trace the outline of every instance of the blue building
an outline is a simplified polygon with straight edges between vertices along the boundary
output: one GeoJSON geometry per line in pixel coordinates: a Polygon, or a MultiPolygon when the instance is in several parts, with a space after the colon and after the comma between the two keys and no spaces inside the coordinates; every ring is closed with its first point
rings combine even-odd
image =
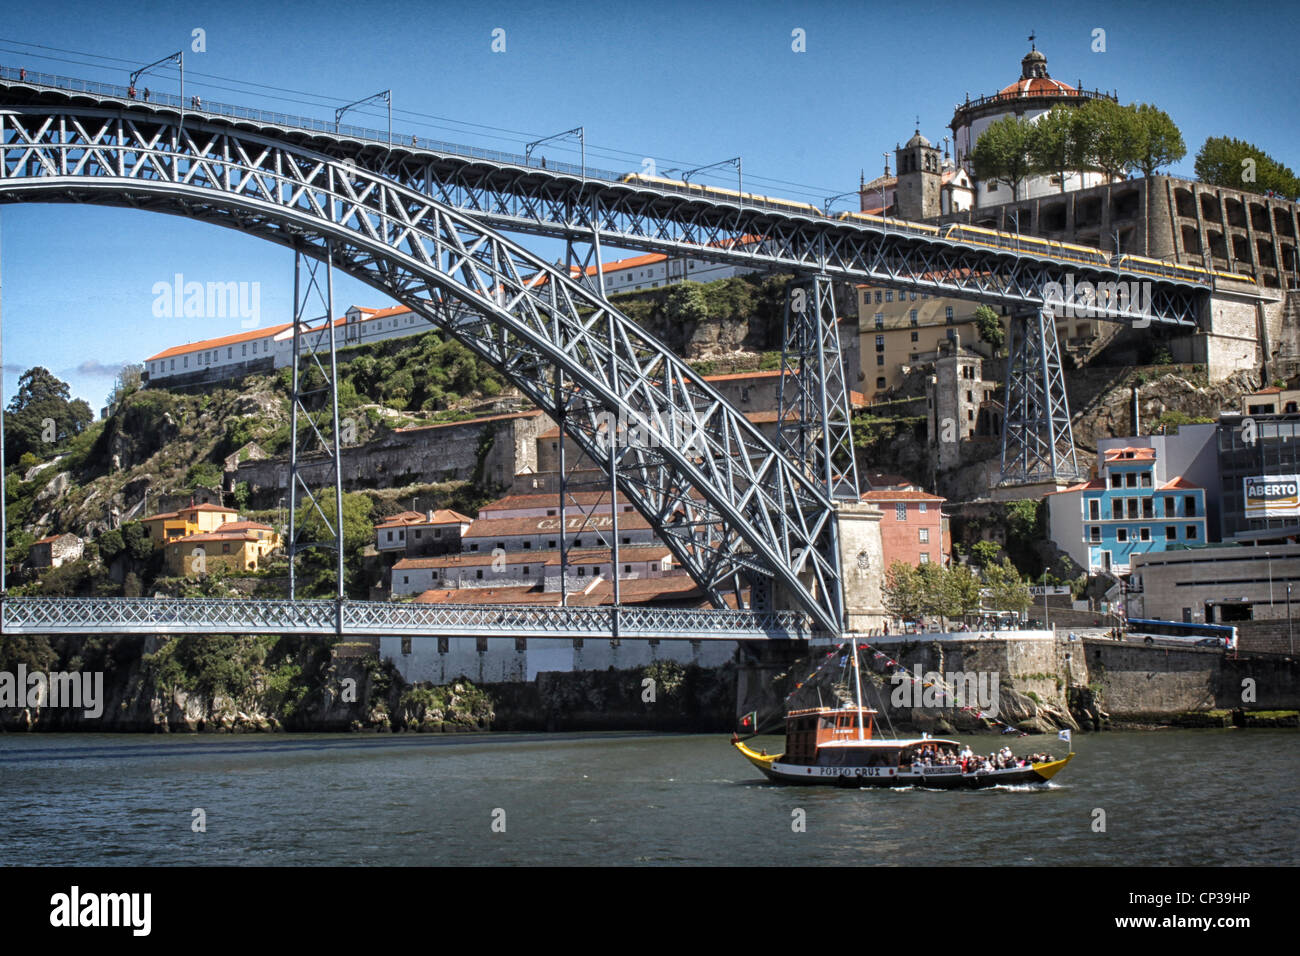
{"type": "Polygon", "coordinates": [[[1098,475],[1085,482],[1047,496],[1050,535],[1054,543],[1090,573],[1105,571],[1121,575],[1129,574],[1131,556],[1183,547],[1201,547],[1207,542],[1206,491],[1180,476],[1165,478],[1159,466],[1156,449],[1149,447],[1104,448],[1098,454],[1098,475]]]}

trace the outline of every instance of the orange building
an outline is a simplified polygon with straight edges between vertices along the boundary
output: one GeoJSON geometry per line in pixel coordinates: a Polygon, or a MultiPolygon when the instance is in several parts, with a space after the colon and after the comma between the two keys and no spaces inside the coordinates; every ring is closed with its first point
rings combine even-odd
{"type": "Polygon", "coordinates": [[[148,530],[152,541],[156,546],[194,534],[212,532],[231,522],[238,521],[238,512],[234,509],[206,503],[170,512],[156,514],[140,520],[148,530]]]}
{"type": "Polygon", "coordinates": [[[220,568],[230,571],[244,571],[257,570],[264,557],[281,547],[281,539],[271,526],[251,521],[232,521],[224,524],[216,531],[193,534],[171,540],[167,545],[165,559],[169,573],[176,576],[197,577],[220,568]]]}
{"type": "Polygon", "coordinates": [[[946,565],[950,551],[949,531],[941,507],[946,498],[909,487],[872,490],[863,494],[862,499],[874,505],[884,513],[881,522],[882,558],[886,569],[897,560],[914,566],[934,562],[946,565]]]}

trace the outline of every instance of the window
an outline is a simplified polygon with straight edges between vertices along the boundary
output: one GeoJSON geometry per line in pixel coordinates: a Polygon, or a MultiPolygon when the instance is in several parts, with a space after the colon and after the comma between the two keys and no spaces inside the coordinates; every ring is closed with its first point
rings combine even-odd
{"type": "Polygon", "coordinates": [[[498,549],[504,550],[504,542],[498,540],[494,546],[498,549]]]}
{"type": "Polygon", "coordinates": [[[547,547],[554,550],[557,546],[557,542],[554,540],[549,540],[547,547]]]}
{"type": "Polygon", "coordinates": [[[403,575],[403,584],[409,584],[409,576],[405,575],[403,575]]]}
{"type": "Polygon", "coordinates": [[[919,563],[923,565],[930,563],[930,556],[928,552],[922,552],[919,556],[919,563]]]}
{"type": "Polygon", "coordinates": [[[952,341],[956,340],[956,329],[946,329],[946,336],[947,340],[952,341]]]}
{"type": "Polygon", "coordinates": [[[1144,542],[1150,541],[1151,539],[1150,528],[1144,527],[1139,530],[1139,539],[1144,542]]]}
{"type": "Polygon", "coordinates": [[[914,343],[919,341],[919,333],[916,331],[911,331],[911,341],[914,343]]]}
{"type": "Polygon", "coordinates": [[[906,503],[898,503],[896,506],[896,519],[901,521],[906,520],[906,503]]]}
{"type": "Polygon", "coordinates": [[[1128,542],[1128,530],[1124,528],[1119,528],[1116,532],[1116,540],[1121,543],[1128,542]]]}
{"type": "Polygon", "coordinates": [[[878,390],[886,388],[886,377],[878,377],[876,380],[876,387],[878,390]]]}
{"type": "Polygon", "coordinates": [[[1110,476],[1110,486],[1113,488],[1117,488],[1122,487],[1122,479],[1120,474],[1116,473],[1112,473],[1110,476]]]}
{"type": "Polygon", "coordinates": [[[576,548],[582,548],[582,539],[579,538],[574,540],[573,546],[576,548]]]}
{"type": "Polygon", "coordinates": [[[393,539],[393,533],[391,530],[387,532],[387,539],[390,543],[393,539]]]}
{"type": "Polygon", "coordinates": [[[1194,516],[1196,513],[1196,500],[1194,496],[1185,496],[1184,501],[1184,514],[1187,516],[1194,516]]]}
{"type": "Polygon", "coordinates": [[[233,359],[233,347],[228,347],[227,352],[227,360],[233,359]]]}
{"type": "Polygon", "coordinates": [[[882,354],[876,354],[877,363],[876,361],[877,366],[884,366],[885,362],[885,356],[882,354]]]}
{"type": "Polygon", "coordinates": [[[954,311],[953,307],[949,306],[945,308],[945,319],[948,324],[952,324],[954,320],[954,311]]]}
{"type": "Polygon", "coordinates": [[[927,508],[927,502],[920,502],[918,505],[918,511],[921,513],[926,513],[928,509],[927,508]]]}
{"type": "Polygon", "coordinates": [[[914,302],[917,298],[917,292],[913,290],[910,293],[910,300],[914,302]]]}
{"type": "Polygon", "coordinates": [[[1101,529],[1097,526],[1089,526],[1089,540],[1094,543],[1100,543],[1101,539],[1101,529]]]}
{"type": "Polygon", "coordinates": [[[1196,540],[1198,536],[1198,530],[1197,525],[1186,525],[1186,538],[1189,540],[1196,540]]]}
{"type": "Polygon", "coordinates": [[[476,579],[483,579],[483,570],[479,568],[476,572],[476,579]]]}
{"type": "Polygon", "coordinates": [[[893,290],[885,290],[885,302],[893,302],[893,290]]]}
{"type": "Polygon", "coordinates": [[[523,566],[522,574],[526,576],[530,574],[530,566],[523,566]]]}
{"type": "Polygon", "coordinates": [[[885,337],[882,335],[877,335],[875,338],[875,343],[878,350],[882,350],[885,344],[885,337]]]}
{"type": "Polygon", "coordinates": [[[410,655],[412,652],[412,638],[408,636],[401,637],[401,655],[410,655]]]}
{"type": "Polygon", "coordinates": [[[1130,472],[1125,475],[1125,483],[1126,487],[1131,488],[1137,487],[1136,477],[1137,478],[1135,473],[1130,472]]]}
{"type": "Polygon", "coordinates": [[[919,543],[929,543],[929,528],[921,528],[919,531],[919,543]]]}
{"type": "Polygon", "coordinates": [[[1127,516],[1131,519],[1137,518],[1138,514],[1137,502],[1137,498],[1130,498],[1125,500],[1127,501],[1127,516]]]}
{"type": "Polygon", "coordinates": [[[1089,520],[1099,520],[1099,509],[1100,502],[1095,499],[1089,501],[1089,520]]]}
{"type": "Polygon", "coordinates": [[[1165,509],[1164,513],[1166,517],[1175,516],[1177,512],[1176,507],[1176,497],[1170,496],[1165,498],[1165,509]]]}
{"type": "Polygon", "coordinates": [[[918,310],[912,308],[909,315],[909,321],[911,326],[918,326],[918,310]]]}
{"type": "Polygon", "coordinates": [[[1117,499],[1112,501],[1112,519],[1121,519],[1124,517],[1123,510],[1123,500],[1117,499]]]}
{"type": "Polygon", "coordinates": [[[882,302],[883,294],[881,290],[876,290],[874,293],[874,300],[875,304],[881,304],[882,302]]]}
{"type": "Polygon", "coordinates": [[[1166,541],[1175,541],[1177,538],[1177,532],[1175,526],[1170,525],[1166,527],[1166,541]]]}
{"type": "Polygon", "coordinates": [[[248,347],[246,343],[241,346],[241,356],[247,356],[247,349],[248,347]]]}
{"type": "Polygon", "coordinates": [[[876,329],[884,329],[884,314],[879,312],[874,315],[874,325],[876,329]]]}
{"type": "Polygon", "coordinates": [[[1150,472],[1143,472],[1140,477],[1140,483],[1141,487],[1148,488],[1152,487],[1152,477],[1150,472]]]}

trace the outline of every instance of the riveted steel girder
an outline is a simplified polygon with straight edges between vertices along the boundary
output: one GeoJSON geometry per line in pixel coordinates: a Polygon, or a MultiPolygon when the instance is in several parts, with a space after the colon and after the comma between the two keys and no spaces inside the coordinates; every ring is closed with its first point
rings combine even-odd
{"type": "Polygon", "coordinates": [[[1035,311],[1012,315],[1009,330],[1006,403],[1001,462],[1001,483],[1027,483],[1076,479],[1082,476],[1072,439],[1072,430],[1054,318],[1049,312],[1035,311]]]}
{"type": "Polygon", "coordinates": [[[566,404],[565,429],[593,461],[603,462],[599,429],[610,414],[635,424],[637,437],[620,455],[619,487],[718,605],[741,579],[778,580],[819,626],[837,634],[841,629],[832,505],[826,494],[681,359],[588,289],[484,224],[372,171],[275,138],[201,121],[190,115],[179,129],[174,115],[72,105],[13,106],[0,112],[0,202],[67,202],[122,206],[184,216],[233,228],[322,258],[329,243],[337,266],[413,309],[492,363],[543,410],[555,415],[558,401],[566,404]],[[557,397],[555,369],[564,371],[557,397]]]}

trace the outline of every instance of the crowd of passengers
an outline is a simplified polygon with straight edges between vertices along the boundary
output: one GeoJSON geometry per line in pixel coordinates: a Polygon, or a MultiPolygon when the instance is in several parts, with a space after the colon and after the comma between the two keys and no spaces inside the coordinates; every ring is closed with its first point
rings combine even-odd
{"type": "Polygon", "coordinates": [[[990,753],[986,756],[975,755],[968,745],[958,753],[931,745],[926,745],[916,752],[912,767],[914,771],[939,767],[960,765],[962,773],[978,773],[1028,767],[1035,763],[1047,762],[1053,759],[1049,754],[1037,753],[1017,758],[1007,746],[998,751],[990,753]]]}

